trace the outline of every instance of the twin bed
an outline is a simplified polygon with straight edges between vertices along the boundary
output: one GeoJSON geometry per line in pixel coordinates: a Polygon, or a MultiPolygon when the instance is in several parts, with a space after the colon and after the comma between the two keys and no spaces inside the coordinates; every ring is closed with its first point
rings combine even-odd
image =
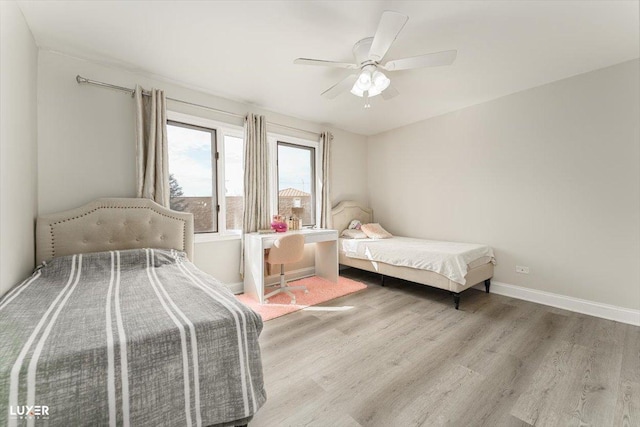
{"type": "MultiPolygon", "coordinates": [[[[480,283],[484,283],[486,292],[489,292],[495,259],[492,249],[485,245],[433,241],[400,237],[394,237],[386,239],[340,239],[339,250],[339,264],[381,274],[384,283],[384,276],[393,277],[450,291],[453,295],[455,308],[459,308],[461,292],[480,283]]],[[[337,229],[339,233],[348,228],[352,220],[357,220],[364,224],[373,222],[373,211],[352,201],[343,201],[332,209],[333,228],[337,229]]]]}
{"type": "Polygon", "coordinates": [[[39,218],[36,231],[38,267],[31,277],[9,291],[0,301],[0,425],[32,425],[36,422],[49,425],[222,426],[245,425],[266,400],[258,339],[263,322],[256,313],[239,302],[224,285],[198,269],[190,261],[193,254],[193,219],[191,215],[168,210],[147,199],[100,199],[78,209],[39,218]]]}

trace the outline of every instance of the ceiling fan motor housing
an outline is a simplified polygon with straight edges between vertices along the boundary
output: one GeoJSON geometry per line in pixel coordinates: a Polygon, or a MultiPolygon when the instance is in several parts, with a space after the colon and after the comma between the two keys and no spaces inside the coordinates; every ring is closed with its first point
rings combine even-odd
{"type": "Polygon", "coordinates": [[[369,53],[374,37],[369,37],[361,40],[356,43],[353,48],[353,54],[356,60],[356,63],[362,67],[369,64],[376,64],[369,59],[369,53]]]}

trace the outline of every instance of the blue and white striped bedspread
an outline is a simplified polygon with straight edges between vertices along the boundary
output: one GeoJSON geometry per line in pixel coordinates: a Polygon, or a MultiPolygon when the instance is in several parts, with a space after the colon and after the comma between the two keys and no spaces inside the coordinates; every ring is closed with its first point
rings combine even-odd
{"type": "Polygon", "coordinates": [[[256,313],[238,301],[224,285],[198,269],[179,252],[151,248],[75,255],[57,258],[37,269],[31,277],[8,292],[0,301],[0,425],[18,425],[203,426],[221,424],[251,417],[266,400],[258,338],[262,328],[262,319],[256,313]]]}

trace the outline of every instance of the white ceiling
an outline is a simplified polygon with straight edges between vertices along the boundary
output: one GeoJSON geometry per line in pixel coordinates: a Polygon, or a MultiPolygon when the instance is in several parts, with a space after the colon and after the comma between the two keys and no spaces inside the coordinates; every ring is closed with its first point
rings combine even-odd
{"type": "Polygon", "coordinates": [[[277,112],[330,125],[364,135],[370,135],[563,78],[639,57],[639,1],[554,1],[227,1],[194,2],[178,1],[111,1],[19,2],[38,46],[85,58],[109,62],[137,71],[159,76],[221,96],[259,106],[277,112]],[[459,56],[452,66],[393,72],[388,75],[401,94],[388,102],[379,97],[372,98],[372,108],[364,110],[362,99],[346,93],[333,100],[322,99],[319,94],[346,76],[350,71],[292,64],[294,58],[303,57],[353,62],[351,50],[355,42],[374,33],[383,10],[396,10],[408,15],[410,19],[383,61],[456,48],[459,56]]]}

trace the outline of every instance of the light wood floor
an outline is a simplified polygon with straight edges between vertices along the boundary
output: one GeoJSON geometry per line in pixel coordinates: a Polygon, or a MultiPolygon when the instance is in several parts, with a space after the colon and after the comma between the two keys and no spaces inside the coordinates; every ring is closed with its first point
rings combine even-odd
{"type": "Polygon", "coordinates": [[[459,312],[453,308],[452,298],[447,292],[389,278],[385,287],[380,287],[378,276],[356,270],[346,270],[340,274],[367,283],[368,289],[327,303],[308,311],[297,312],[265,323],[261,343],[268,400],[249,426],[423,426],[442,425],[465,426],[579,426],[640,426],[640,328],[474,290],[463,293],[459,312]]]}

